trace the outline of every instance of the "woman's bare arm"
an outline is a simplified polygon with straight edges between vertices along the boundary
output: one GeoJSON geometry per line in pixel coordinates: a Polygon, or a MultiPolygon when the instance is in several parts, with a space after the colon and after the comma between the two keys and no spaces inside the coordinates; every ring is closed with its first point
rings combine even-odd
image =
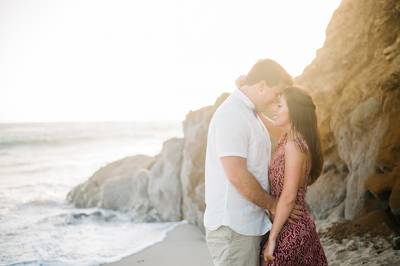
{"type": "Polygon", "coordinates": [[[272,228],[270,232],[269,238],[272,240],[276,240],[283,226],[289,217],[292,210],[295,205],[298,191],[300,185],[303,177],[302,175],[303,171],[304,154],[300,151],[297,145],[292,141],[288,141],[285,147],[285,172],[283,189],[278,201],[276,208],[276,212],[273,223],[272,228]]]}

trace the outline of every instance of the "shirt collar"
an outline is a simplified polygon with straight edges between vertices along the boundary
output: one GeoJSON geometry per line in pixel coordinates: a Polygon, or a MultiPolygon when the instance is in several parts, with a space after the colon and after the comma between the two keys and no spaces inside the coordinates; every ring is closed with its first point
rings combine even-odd
{"type": "Polygon", "coordinates": [[[255,107],[254,103],[250,100],[248,96],[241,91],[240,89],[235,89],[232,94],[233,95],[241,101],[249,108],[254,111],[255,111],[255,107]]]}

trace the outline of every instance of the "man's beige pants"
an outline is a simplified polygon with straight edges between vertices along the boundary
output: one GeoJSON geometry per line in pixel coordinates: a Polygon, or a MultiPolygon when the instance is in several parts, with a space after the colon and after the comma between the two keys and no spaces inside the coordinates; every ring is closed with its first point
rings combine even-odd
{"type": "Polygon", "coordinates": [[[260,242],[263,236],[247,236],[239,234],[226,226],[221,226],[217,229],[212,231],[206,229],[206,237],[207,245],[215,266],[259,266],[260,242]]]}

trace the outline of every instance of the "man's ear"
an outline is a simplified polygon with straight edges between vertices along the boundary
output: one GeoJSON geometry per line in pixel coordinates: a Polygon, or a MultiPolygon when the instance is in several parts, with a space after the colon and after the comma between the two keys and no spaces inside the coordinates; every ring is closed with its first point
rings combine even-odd
{"type": "Polygon", "coordinates": [[[258,87],[260,91],[260,92],[264,92],[267,88],[266,82],[263,80],[261,81],[260,82],[258,87]]]}

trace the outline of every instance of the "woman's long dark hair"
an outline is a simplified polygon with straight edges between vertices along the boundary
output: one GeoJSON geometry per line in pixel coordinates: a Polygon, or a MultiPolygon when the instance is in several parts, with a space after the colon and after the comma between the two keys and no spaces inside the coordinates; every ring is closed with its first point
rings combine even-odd
{"type": "Polygon", "coordinates": [[[312,184],[321,174],[323,163],[323,157],[321,147],[320,135],[318,129],[317,123],[316,108],[311,96],[303,90],[297,87],[292,86],[287,88],[283,91],[283,95],[286,100],[289,112],[289,118],[292,124],[292,128],[295,133],[300,133],[308,146],[311,158],[311,163],[310,174],[308,180],[308,185],[312,184]]]}

